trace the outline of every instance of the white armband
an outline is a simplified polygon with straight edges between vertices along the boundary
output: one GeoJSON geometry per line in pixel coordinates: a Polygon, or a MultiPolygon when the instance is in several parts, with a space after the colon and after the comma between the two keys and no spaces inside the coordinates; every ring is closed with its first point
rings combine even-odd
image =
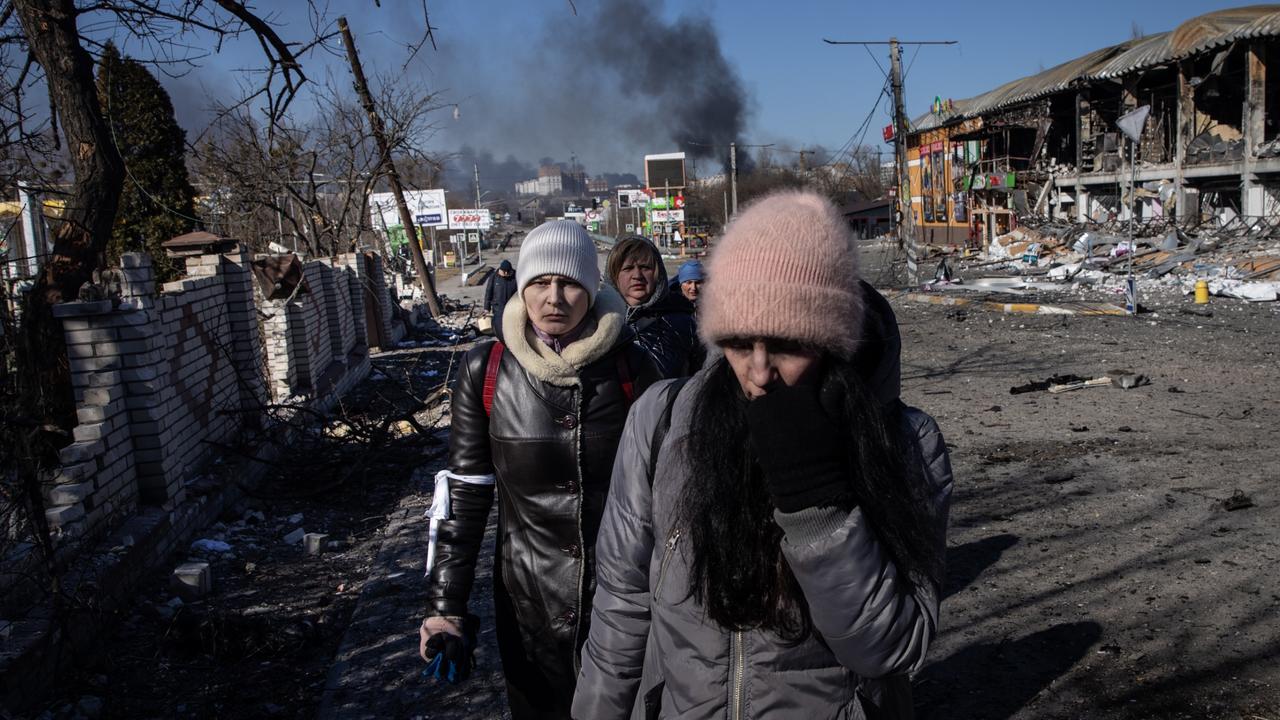
{"type": "Polygon", "coordinates": [[[432,503],[425,515],[430,518],[429,529],[429,544],[424,575],[429,576],[434,565],[438,541],[439,522],[451,516],[450,493],[450,480],[477,485],[493,485],[497,482],[494,474],[480,475],[459,475],[446,469],[438,472],[435,477],[435,484],[432,503]]]}

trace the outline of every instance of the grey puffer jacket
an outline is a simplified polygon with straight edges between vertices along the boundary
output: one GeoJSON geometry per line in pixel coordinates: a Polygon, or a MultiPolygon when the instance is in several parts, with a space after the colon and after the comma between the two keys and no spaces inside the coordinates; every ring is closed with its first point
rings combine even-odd
{"type": "MultiPolygon", "coordinates": [[[[685,484],[692,481],[679,451],[688,435],[692,401],[713,366],[695,375],[680,391],[673,408],[670,428],[662,443],[651,489],[648,477],[652,438],[673,384],[659,383],[632,408],[615,462],[613,481],[597,546],[598,578],[591,633],[584,651],[572,716],[585,720],[616,718],[804,718],[865,718],[858,688],[869,680],[912,672],[921,666],[938,623],[939,597],[937,583],[921,582],[911,594],[858,507],[817,533],[812,520],[774,513],[785,533],[782,550],[807,600],[816,633],[798,644],[786,644],[767,631],[730,631],[709,622],[689,592],[689,547],[673,523],[685,484]]],[[[915,408],[903,408],[903,431],[917,450],[920,474],[930,486],[937,521],[936,540],[943,548],[952,481],[946,446],[934,420],[915,408]]],[[[871,371],[882,399],[897,395],[898,365],[896,344],[871,371]]]]}

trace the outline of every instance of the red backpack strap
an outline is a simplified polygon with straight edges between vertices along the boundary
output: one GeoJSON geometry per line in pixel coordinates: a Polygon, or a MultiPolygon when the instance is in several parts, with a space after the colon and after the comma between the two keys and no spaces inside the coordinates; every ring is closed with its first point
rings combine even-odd
{"type": "Polygon", "coordinates": [[[616,354],[616,360],[618,375],[623,393],[629,406],[635,399],[634,387],[625,354],[625,350],[616,354]]]}
{"type": "Polygon", "coordinates": [[[504,345],[500,340],[492,345],[487,359],[486,372],[483,387],[483,404],[486,416],[490,416],[496,390],[496,386],[501,362],[501,358],[505,349],[504,345]]]}

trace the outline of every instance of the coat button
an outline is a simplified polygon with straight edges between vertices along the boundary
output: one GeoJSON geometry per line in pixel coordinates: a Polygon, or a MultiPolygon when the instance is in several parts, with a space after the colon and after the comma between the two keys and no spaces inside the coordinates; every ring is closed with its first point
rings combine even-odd
{"type": "Polygon", "coordinates": [[[576,418],[572,415],[566,415],[561,419],[560,424],[567,429],[574,429],[577,423],[576,418]]]}
{"type": "Polygon", "coordinates": [[[581,552],[580,547],[576,544],[571,544],[560,547],[561,549],[571,557],[576,559],[581,557],[581,552]]]}
{"type": "Polygon", "coordinates": [[[571,625],[575,623],[577,619],[577,614],[575,610],[570,609],[562,613],[559,618],[563,623],[571,625]]]}

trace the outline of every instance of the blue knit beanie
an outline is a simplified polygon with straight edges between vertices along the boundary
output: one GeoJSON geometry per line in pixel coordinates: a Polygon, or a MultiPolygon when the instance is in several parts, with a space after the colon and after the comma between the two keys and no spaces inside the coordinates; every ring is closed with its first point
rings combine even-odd
{"type": "Polygon", "coordinates": [[[687,281],[704,281],[705,279],[702,263],[698,260],[691,260],[682,264],[679,269],[677,275],[677,281],[682,284],[687,281]]]}

